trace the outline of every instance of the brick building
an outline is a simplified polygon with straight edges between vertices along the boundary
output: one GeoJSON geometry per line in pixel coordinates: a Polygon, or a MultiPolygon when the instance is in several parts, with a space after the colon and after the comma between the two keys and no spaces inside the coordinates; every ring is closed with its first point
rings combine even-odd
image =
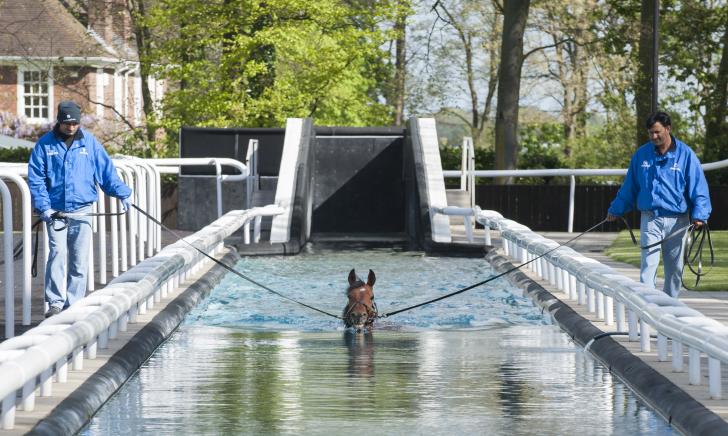
{"type": "MultiPolygon", "coordinates": [[[[122,118],[135,126],[142,121],[142,98],[138,59],[125,0],[2,0],[0,6],[0,32],[0,111],[25,117],[29,123],[40,124],[54,120],[56,103],[67,99],[74,100],[82,107],[84,114],[93,117],[94,130],[110,126],[122,118]]],[[[164,90],[162,83],[151,80],[150,89],[153,100],[158,101],[164,90]]]]}

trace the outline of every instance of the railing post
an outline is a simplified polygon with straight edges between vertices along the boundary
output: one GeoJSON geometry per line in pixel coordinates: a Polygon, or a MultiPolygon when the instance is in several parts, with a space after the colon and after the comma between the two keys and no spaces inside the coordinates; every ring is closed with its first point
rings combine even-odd
{"type": "Polygon", "coordinates": [[[16,393],[12,392],[11,394],[2,399],[2,430],[10,430],[14,428],[16,406],[15,402],[16,398],[16,393]]]}
{"type": "Polygon", "coordinates": [[[721,366],[721,362],[717,359],[708,356],[709,387],[711,399],[720,400],[722,395],[722,387],[721,366]]]}
{"type": "Polygon", "coordinates": [[[683,348],[682,343],[673,338],[672,341],[672,368],[673,372],[683,372],[683,348]]]}
{"type": "Polygon", "coordinates": [[[667,337],[659,332],[657,334],[657,349],[658,361],[662,362],[667,361],[668,357],[667,344],[667,337]]]}
{"type": "Polygon", "coordinates": [[[567,232],[572,233],[573,231],[574,214],[575,198],[575,176],[571,174],[570,179],[569,204],[568,227],[567,232]]]}
{"type": "Polygon", "coordinates": [[[637,315],[633,310],[629,309],[627,312],[628,331],[629,333],[628,337],[630,342],[634,342],[638,340],[638,319],[637,315]]]}
{"type": "Polygon", "coordinates": [[[689,384],[694,385],[701,385],[700,350],[692,347],[688,347],[688,364],[689,380],[689,384]]]}
{"type": "Polygon", "coordinates": [[[6,184],[0,179],[0,191],[2,196],[3,214],[3,246],[4,259],[6,263],[4,268],[5,292],[5,338],[10,338],[14,337],[15,312],[14,279],[13,240],[13,223],[11,194],[6,184]]]}
{"type": "Polygon", "coordinates": [[[216,173],[216,180],[217,202],[217,214],[218,218],[223,215],[222,198],[222,176],[221,165],[217,159],[213,159],[215,167],[216,173]]]}

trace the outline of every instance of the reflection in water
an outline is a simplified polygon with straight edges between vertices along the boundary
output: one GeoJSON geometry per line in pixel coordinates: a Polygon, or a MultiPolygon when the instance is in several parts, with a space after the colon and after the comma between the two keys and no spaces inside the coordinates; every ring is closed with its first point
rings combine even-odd
{"type": "Polygon", "coordinates": [[[374,376],[374,337],[371,331],[363,333],[357,333],[353,332],[348,328],[344,333],[344,342],[348,348],[349,352],[349,375],[353,377],[370,377],[374,376]]]}
{"type": "MultiPolygon", "coordinates": [[[[552,434],[671,434],[670,427],[642,404],[602,366],[573,346],[557,327],[547,325],[538,309],[503,280],[397,316],[365,335],[342,331],[340,321],[309,312],[229,276],[186,319],[181,327],[98,413],[83,434],[152,434],[156,435],[243,434],[263,435],[276,434],[365,435],[380,434],[477,434],[500,435],[552,434]]],[[[376,270],[379,308],[384,311],[436,297],[492,276],[493,272],[481,259],[433,259],[416,254],[374,251],[312,253],[293,257],[244,259],[235,267],[296,299],[320,303],[323,308],[337,313],[345,302],[343,275],[352,268],[376,270]]]]}
{"type": "Polygon", "coordinates": [[[220,328],[183,326],[94,418],[83,434],[370,434],[380,432],[388,434],[561,434],[568,432],[583,434],[670,434],[670,427],[642,404],[600,365],[567,342],[566,336],[553,326],[519,326],[487,330],[456,330],[405,332],[379,330],[369,334],[240,331],[220,328]]]}

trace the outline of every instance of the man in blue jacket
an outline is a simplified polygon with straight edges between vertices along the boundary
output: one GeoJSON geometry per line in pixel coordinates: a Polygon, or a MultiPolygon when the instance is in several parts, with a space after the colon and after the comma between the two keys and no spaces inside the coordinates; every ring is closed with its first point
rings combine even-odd
{"type": "Polygon", "coordinates": [[[633,209],[635,202],[641,213],[641,246],[648,246],[669,237],[657,247],[641,251],[641,282],[656,288],[656,274],[660,257],[660,245],[664,256],[663,260],[665,279],[663,291],[676,299],[680,290],[683,265],[682,250],[682,235],[673,235],[691,223],[699,227],[706,223],[712,210],[707,183],[698,158],[688,146],[671,135],[671,121],[669,115],[663,112],[656,112],[648,117],[646,125],[651,140],[639,148],[632,158],[623,184],[608,210],[607,220],[613,221],[633,209]]]}
{"type": "Polygon", "coordinates": [[[79,127],[81,115],[80,107],[72,101],[62,101],[58,106],[57,123],[52,130],[40,138],[31,153],[28,169],[28,181],[35,209],[46,224],[50,249],[46,267],[45,282],[45,299],[49,306],[46,317],[55,315],[86,295],[90,247],[92,234],[91,217],[82,215],[91,213],[92,205],[97,199],[97,183],[106,194],[121,199],[125,210],[129,210],[129,201],[132,191],[118,176],[114,165],[106,151],[94,136],[79,127]],[[67,227],[63,228],[63,223],[53,223],[57,212],[74,213],[73,217],[67,218],[67,227]]]}

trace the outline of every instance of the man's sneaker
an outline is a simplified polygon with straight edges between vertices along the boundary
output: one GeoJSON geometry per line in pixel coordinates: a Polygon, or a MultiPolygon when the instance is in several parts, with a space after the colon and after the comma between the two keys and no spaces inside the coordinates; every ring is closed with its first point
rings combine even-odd
{"type": "Polygon", "coordinates": [[[45,314],[45,318],[48,318],[58,314],[61,313],[62,309],[56,306],[51,306],[47,312],[45,314]]]}

